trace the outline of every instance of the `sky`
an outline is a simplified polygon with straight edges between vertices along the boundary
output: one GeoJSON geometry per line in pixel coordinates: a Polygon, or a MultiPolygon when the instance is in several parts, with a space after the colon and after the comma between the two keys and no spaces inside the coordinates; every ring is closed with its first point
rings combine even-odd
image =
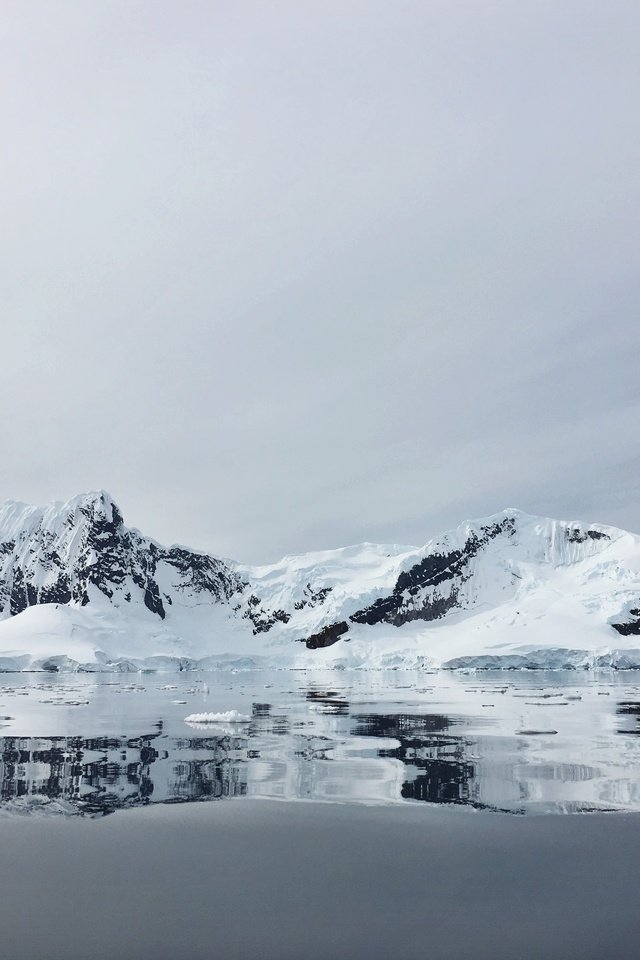
{"type": "Polygon", "coordinates": [[[0,381],[0,497],[42,504],[101,487],[111,492],[129,524],[165,543],[178,542],[250,562],[367,540],[419,544],[470,517],[486,516],[509,506],[557,518],[599,520],[640,532],[640,216],[640,6],[636,0],[455,0],[135,0],[5,0],[0,28],[0,271],[2,370],[0,381]]]}

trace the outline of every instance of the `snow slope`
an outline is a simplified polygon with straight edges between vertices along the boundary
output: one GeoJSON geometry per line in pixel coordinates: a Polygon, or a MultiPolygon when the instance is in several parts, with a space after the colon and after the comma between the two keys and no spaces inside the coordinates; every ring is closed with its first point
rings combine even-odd
{"type": "Polygon", "coordinates": [[[366,544],[290,557],[269,566],[247,566],[179,546],[165,547],[127,526],[109,494],[100,491],[41,508],[8,501],[0,510],[0,669],[165,669],[255,665],[268,656],[270,664],[320,667],[640,665],[640,537],[612,527],[534,517],[511,508],[486,519],[468,522],[421,547],[366,544]]]}

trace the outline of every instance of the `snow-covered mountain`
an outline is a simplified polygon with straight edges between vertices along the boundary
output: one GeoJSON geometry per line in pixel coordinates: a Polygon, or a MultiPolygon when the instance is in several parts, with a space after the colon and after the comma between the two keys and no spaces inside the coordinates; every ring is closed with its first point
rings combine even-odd
{"type": "Polygon", "coordinates": [[[640,665],[640,537],[609,526],[549,520],[509,509],[492,517],[466,523],[421,548],[368,544],[286,558],[274,565],[251,567],[178,546],[166,548],[125,525],[120,511],[107,492],[99,491],[41,508],[10,501],[0,508],[0,669],[132,669],[254,664],[264,655],[282,666],[447,666],[640,665]]]}

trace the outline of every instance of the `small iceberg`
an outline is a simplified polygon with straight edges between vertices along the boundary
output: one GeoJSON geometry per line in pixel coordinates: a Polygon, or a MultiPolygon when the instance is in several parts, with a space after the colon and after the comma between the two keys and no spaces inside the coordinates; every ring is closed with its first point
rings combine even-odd
{"type": "Polygon", "coordinates": [[[188,723],[205,724],[230,723],[248,723],[251,719],[248,715],[242,714],[233,709],[231,710],[215,713],[211,712],[205,713],[195,713],[184,718],[184,722],[188,723]]]}

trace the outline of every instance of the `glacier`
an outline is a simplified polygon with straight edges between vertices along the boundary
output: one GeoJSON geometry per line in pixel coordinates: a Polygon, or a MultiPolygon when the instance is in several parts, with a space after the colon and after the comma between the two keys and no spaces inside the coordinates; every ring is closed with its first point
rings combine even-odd
{"type": "Polygon", "coordinates": [[[369,543],[287,557],[275,564],[252,566],[177,545],[166,547],[125,524],[118,506],[106,491],[98,490],[40,508],[10,500],[0,507],[0,671],[110,671],[245,670],[263,666],[304,669],[447,669],[640,668],[640,537],[610,525],[536,517],[511,507],[490,517],[466,522],[421,547],[369,543]]]}

